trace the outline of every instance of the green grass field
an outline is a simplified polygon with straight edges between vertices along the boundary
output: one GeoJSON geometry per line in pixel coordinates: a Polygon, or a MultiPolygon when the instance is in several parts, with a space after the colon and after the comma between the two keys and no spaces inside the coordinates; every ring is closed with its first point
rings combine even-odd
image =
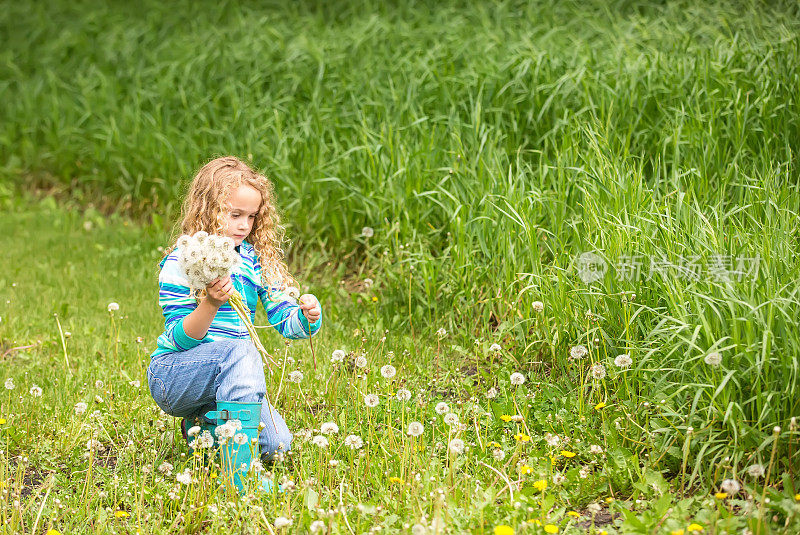
{"type": "Polygon", "coordinates": [[[0,243],[4,252],[0,277],[0,378],[16,385],[0,397],[1,519],[8,532],[269,531],[278,515],[293,519],[291,530],[306,531],[318,519],[333,533],[402,532],[422,523],[432,532],[490,532],[502,524],[521,531],[672,533],[698,523],[706,533],[794,533],[799,507],[797,428],[800,346],[798,142],[800,138],[800,9],[791,2],[511,2],[460,4],[274,3],[4,3],[0,17],[0,243]],[[273,469],[298,487],[262,505],[227,499],[208,480],[181,487],[174,475],[192,464],[170,418],[159,414],[147,392],[144,368],[162,324],[156,297],[158,247],[166,247],[186,183],[204,161],[225,153],[245,158],[272,178],[292,243],[288,250],[294,274],[323,302],[327,322],[315,348],[322,367],[315,375],[307,342],[284,347],[277,334],[264,332],[265,345],[306,374],[303,391],[283,388],[281,403],[296,431],[335,421],[341,430],[324,451],[298,438],[293,464],[273,469]],[[328,361],[334,348],[368,356],[366,379],[328,361]],[[467,427],[448,428],[433,408],[443,400],[467,427]],[[413,440],[404,432],[410,418],[426,424],[424,437],[413,440]],[[735,496],[714,497],[726,478],[743,485],[735,496]],[[347,434],[361,435],[367,444],[360,452],[341,446],[347,434]],[[380,407],[369,410],[361,401],[367,391],[381,395],[380,407]],[[465,453],[448,452],[448,441],[457,436],[468,444],[465,453]],[[402,386],[415,394],[406,406],[391,396],[402,386]],[[399,375],[387,383],[378,370],[391,361],[399,375]],[[520,387],[509,384],[514,371],[527,378],[520,387]],[[105,308],[113,300],[122,307],[112,318],[105,308]],[[72,337],[62,341],[54,314],[72,337]],[[169,476],[157,470],[165,460],[175,467],[169,476]],[[79,400],[91,405],[85,414],[72,410],[79,400]]]}

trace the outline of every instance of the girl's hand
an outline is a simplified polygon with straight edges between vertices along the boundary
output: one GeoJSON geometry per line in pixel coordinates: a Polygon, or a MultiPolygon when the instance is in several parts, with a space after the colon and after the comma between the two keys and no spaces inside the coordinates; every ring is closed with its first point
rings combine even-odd
{"type": "Polygon", "coordinates": [[[311,323],[316,322],[321,316],[321,307],[317,298],[312,294],[304,294],[299,297],[299,302],[302,312],[311,323]]]}
{"type": "Polygon", "coordinates": [[[207,285],[206,290],[207,294],[206,298],[214,307],[219,308],[230,299],[233,288],[230,276],[216,279],[207,285]]]}

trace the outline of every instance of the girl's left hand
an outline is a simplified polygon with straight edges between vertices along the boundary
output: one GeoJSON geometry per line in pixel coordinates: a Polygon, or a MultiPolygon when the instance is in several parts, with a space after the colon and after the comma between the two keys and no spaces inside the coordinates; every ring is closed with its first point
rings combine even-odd
{"type": "Polygon", "coordinates": [[[299,304],[303,313],[311,323],[316,322],[321,316],[321,307],[317,298],[312,294],[304,294],[299,297],[299,304]]]}

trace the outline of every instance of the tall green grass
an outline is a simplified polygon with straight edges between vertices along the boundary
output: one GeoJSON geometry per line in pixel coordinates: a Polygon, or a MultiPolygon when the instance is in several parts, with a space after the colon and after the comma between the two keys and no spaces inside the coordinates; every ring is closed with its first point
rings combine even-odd
{"type": "Polygon", "coordinates": [[[194,170],[213,155],[234,154],[252,161],[274,180],[294,241],[291,252],[323,250],[332,260],[343,257],[354,274],[373,277],[384,305],[379,320],[385,328],[431,332],[439,327],[503,343],[523,371],[544,371],[576,388],[581,376],[566,358],[570,345],[597,343],[606,359],[628,351],[638,372],[628,395],[634,411],[638,393],[666,399],[675,417],[646,432],[670,446],[691,426],[696,430],[695,470],[732,454],[743,463],[768,453],[772,428],[797,414],[798,342],[798,183],[800,12],[795,4],[746,2],[670,3],[588,1],[461,5],[456,3],[372,5],[365,3],[242,5],[230,3],[137,6],[57,2],[32,6],[8,3],[0,13],[3,44],[0,65],[0,149],[3,176],[16,186],[36,185],[59,189],[83,200],[146,215],[167,225],[194,170]],[[619,282],[611,270],[603,280],[587,285],[576,275],[576,256],[594,250],[612,264],[624,254],[676,261],[696,254],[705,267],[718,255],[760,257],[758,276],[728,282],[704,276],[694,281],[675,273],[619,282]],[[702,357],[720,349],[724,364],[712,370],[702,357]],[[376,228],[374,238],[359,237],[363,225],[376,228]],[[637,293],[633,303],[622,303],[622,292],[637,293]],[[536,299],[545,302],[544,315],[532,310],[536,299]],[[601,320],[587,323],[587,311],[601,320]]]}

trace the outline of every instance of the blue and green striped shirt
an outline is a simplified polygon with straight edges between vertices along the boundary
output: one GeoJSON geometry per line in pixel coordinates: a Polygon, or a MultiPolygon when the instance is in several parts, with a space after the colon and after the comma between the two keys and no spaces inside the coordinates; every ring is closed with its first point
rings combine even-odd
{"type": "MultiPolygon", "coordinates": [[[[244,324],[228,303],[219,308],[204,338],[198,340],[187,335],[183,327],[183,319],[199,305],[191,293],[187,279],[178,266],[178,247],[160,262],[159,287],[159,302],[165,318],[165,331],[158,337],[156,350],[151,354],[151,358],[168,353],[188,350],[200,344],[228,338],[247,338],[249,334],[244,324]]],[[[307,338],[316,334],[321,325],[321,318],[310,324],[298,305],[281,289],[276,286],[269,293],[262,283],[260,263],[251,244],[244,241],[238,248],[242,261],[231,275],[232,285],[242,296],[250,311],[250,318],[254,323],[257,304],[260,299],[267,313],[268,320],[283,337],[292,339],[307,338]]]]}

